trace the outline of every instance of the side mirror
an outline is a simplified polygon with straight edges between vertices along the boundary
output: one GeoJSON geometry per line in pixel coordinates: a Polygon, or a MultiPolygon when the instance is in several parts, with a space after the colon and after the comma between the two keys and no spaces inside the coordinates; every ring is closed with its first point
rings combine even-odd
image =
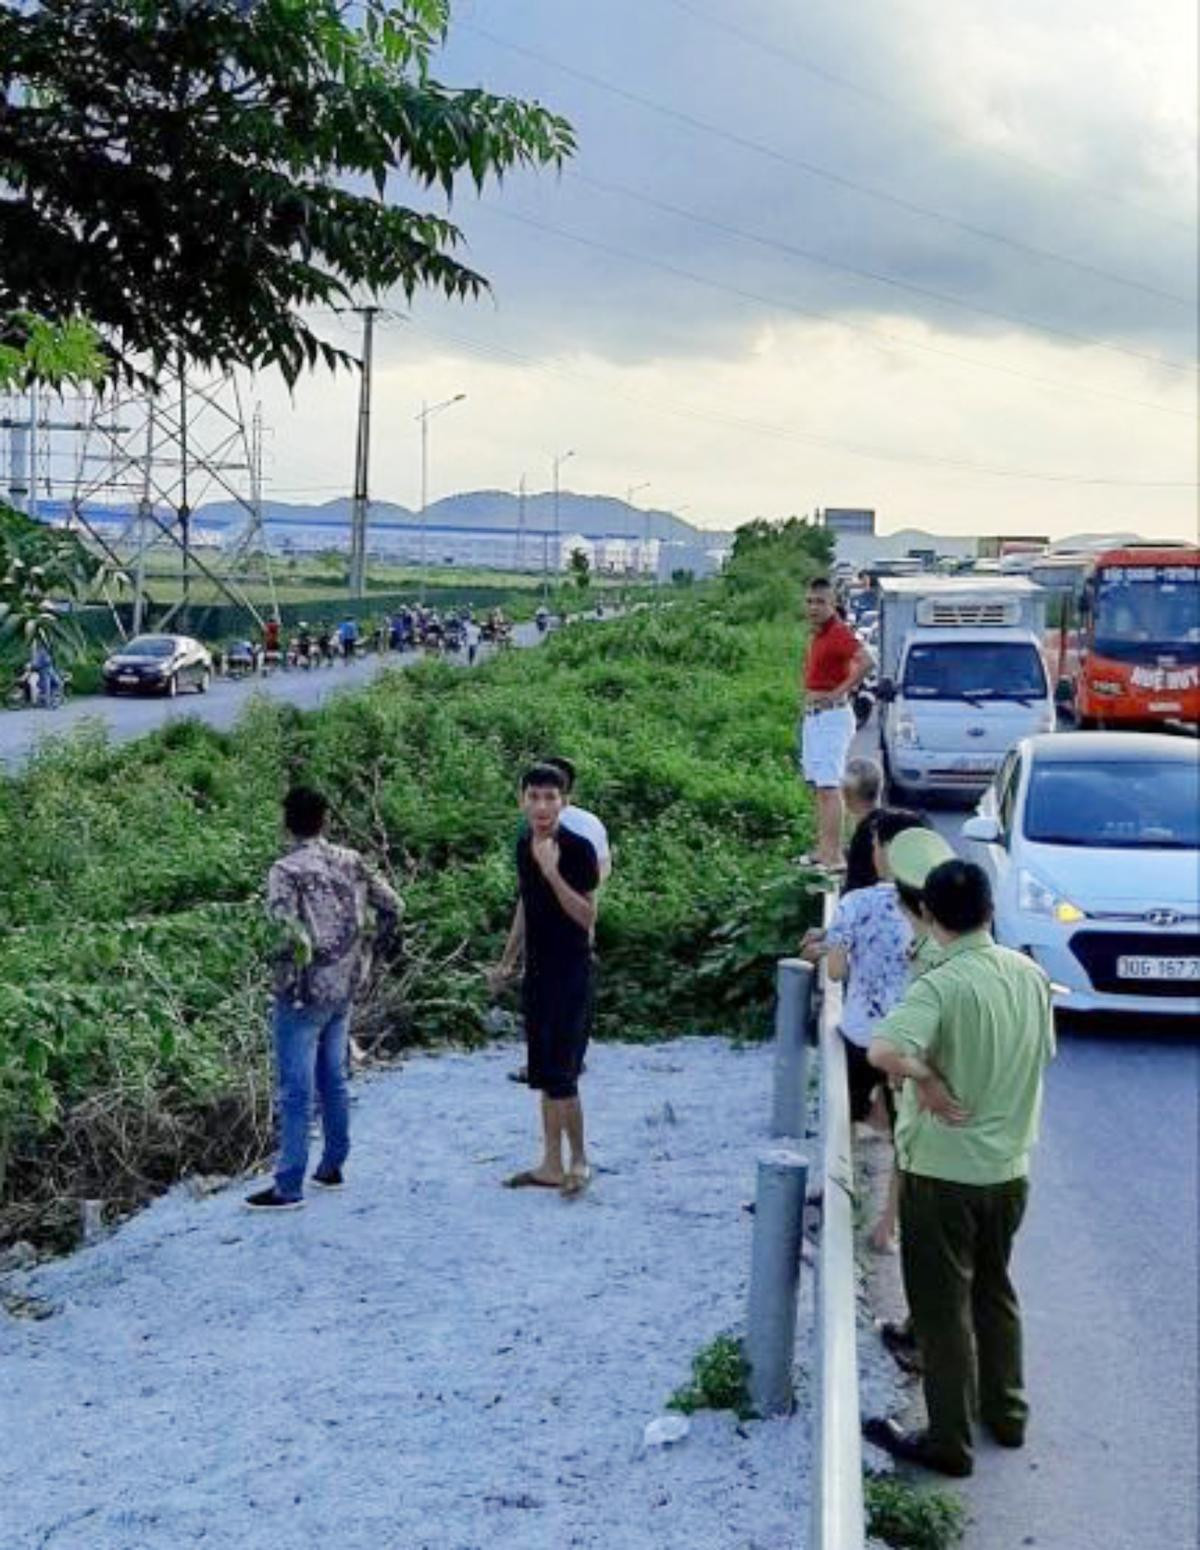
{"type": "Polygon", "coordinates": [[[963,823],[960,832],[965,839],[984,844],[998,844],[1003,842],[1003,834],[1000,824],[995,818],[988,816],[974,816],[963,823]]]}
{"type": "Polygon", "coordinates": [[[880,681],[875,692],[876,698],[880,703],[889,704],[894,702],[896,698],[896,686],[894,681],[888,677],[880,681]]]}

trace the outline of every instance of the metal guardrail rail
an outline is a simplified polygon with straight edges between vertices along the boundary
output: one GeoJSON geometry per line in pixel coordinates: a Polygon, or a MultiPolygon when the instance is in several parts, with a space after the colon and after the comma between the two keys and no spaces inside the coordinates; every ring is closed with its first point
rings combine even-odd
{"type": "MultiPolygon", "coordinates": [[[[838,1027],[842,1004],[841,986],[822,973],[818,1034],[820,1066],[820,1175],[823,1207],[817,1268],[814,1347],[816,1360],[812,1513],[808,1550],[864,1550],[865,1536],[860,1406],[857,1364],[853,1157],[845,1053],[838,1027]]],[[[831,896],[825,902],[824,925],[829,925],[836,902],[831,896]]]]}

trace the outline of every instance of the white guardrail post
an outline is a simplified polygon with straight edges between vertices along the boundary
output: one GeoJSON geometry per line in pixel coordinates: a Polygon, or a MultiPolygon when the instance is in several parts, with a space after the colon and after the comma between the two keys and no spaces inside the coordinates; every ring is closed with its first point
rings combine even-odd
{"type": "MultiPolygon", "coordinates": [[[[865,1539],[860,1407],[857,1364],[853,1173],[852,1142],[844,1047],[838,1029],[842,1004],[841,985],[824,977],[819,1031],[821,1115],[820,1172],[823,1207],[817,1270],[814,1350],[816,1363],[812,1516],[809,1550],[863,1550],[865,1539]]],[[[832,897],[826,899],[825,924],[830,922],[835,902],[832,897]]]]}

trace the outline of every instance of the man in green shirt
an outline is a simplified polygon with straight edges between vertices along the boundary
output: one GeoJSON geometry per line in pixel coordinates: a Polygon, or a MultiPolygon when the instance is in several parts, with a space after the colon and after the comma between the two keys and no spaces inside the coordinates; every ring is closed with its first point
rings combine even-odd
{"type": "Polygon", "coordinates": [[[933,869],[924,885],[922,910],[944,957],[911,985],[903,1000],[875,1029],[867,1058],[886,1074],[906,1078],[897,1116],[895,1143],[900,1180],[901,1248],[905,1288],[923,1361],[928,1430],[913,1436],[884,1421],[868,1421],[864,1434],[897,1457],[953,1475],[968,1475],[973,1467],[972,1421],[977,1413],[997,1441],[1012,1448],[1022,1446],[1028,1413],[1023,1384],[1020,1309],[1008,1270],[1012,1244],[1026,1207],[1029,1154],[1036,1139],[1044,1068],[1055,1052],[1049,981],[1031,959],[995,944],[989,932],[993,904],[986,874],[974,864],[952,859],[933,869]]]}

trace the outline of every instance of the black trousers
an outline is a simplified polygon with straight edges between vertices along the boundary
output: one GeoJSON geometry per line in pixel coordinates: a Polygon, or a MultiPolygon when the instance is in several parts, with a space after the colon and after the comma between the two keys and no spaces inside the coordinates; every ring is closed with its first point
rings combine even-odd
{"type": "Polygon", "coordinates": [[[1012,1246],[1026,1208],[1029,1184],[1025,1177],[997,1185],[969,1185],[903,1172],[899,1173],[902,1265],[905,1289],[923,1362],[930,1451],[957,1465],[972,1458],[972,1423],[977,1415],[1004,1441],[1022,1440],[1029,1410],[1023,1384],[1022,1330],[1018,1298],[1008,1270],[1012,1246]]]}

